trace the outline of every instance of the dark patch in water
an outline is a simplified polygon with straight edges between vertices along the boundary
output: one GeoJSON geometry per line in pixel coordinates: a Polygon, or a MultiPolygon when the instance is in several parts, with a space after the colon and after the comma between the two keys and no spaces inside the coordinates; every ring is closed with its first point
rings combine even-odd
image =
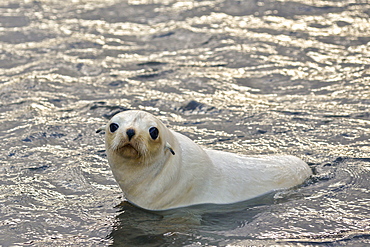
{"type": "Polygon", "coordinates": [[[111,119],[112,117],[120,112],[129,110],[130,109],[121,106],[117,106],[107,105],[107,103],[103,101],[99,101],[101,102],[96,102],[91,105],[90,106],[90,110],[102,112],[102,116],[107,119],[111,119]]]}
{"type": "Polygon", "coordinates": [[[175,32],[171,32],[173,31],[161,34],[155,35],[154,34],[153,38],[162,38],[171,36],[175,34],[175,32]]]}
{"type": "Polygon", "coordinates": [[[179,107],[179,111],[185,112],[186,111],[192,112],[195,111],[211,111],[215,109],[215,107],[211,107],[205,104],[198,102],[194,100],[192,100],[179,107]]]}
{"type": "Polygon", "coordinates": [[[149,62],[139,63],[136,65],[143,66],[155,66],[166,65],[167,63],[160,62],[156,61],[147,61],[149,62]]]}
{"type": "Polygon", "coordinates": [[[27,168],[28,170],[33,171],[43,171],[50,167],[49,165],[42,165],[44,166],[37,167],[33,167],[27,168]]]}

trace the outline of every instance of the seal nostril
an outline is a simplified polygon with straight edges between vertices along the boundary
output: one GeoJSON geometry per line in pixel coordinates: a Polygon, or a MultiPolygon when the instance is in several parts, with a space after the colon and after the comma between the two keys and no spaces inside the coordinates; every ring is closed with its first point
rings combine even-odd
{"type": "Polygon", "coordinates": [[[127,135],[129,140],[130,141],[135,134],[135,130],[133,129],[128,129],[126,132],[127,135]]]}

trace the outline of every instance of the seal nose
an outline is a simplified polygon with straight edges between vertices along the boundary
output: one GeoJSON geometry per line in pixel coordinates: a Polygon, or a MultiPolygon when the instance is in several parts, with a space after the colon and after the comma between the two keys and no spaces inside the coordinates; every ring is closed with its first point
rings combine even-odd
{"type": "Polygon", "coordinates": [[[128,137],[129,141],[130,141],[135,134],[135,130],[133,129],[127,129],[126,133],[128,137]]]}

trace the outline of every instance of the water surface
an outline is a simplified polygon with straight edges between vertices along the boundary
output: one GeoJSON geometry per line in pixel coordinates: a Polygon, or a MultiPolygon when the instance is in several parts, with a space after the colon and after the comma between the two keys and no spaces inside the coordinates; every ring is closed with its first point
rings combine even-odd
{"type": "Polygon", "coordinates": [[[235,1],[229,0],[199,1],[99,0],[31,1],[4,1],[0,3],[0,167],[0,244],[4,246],[53,245],[93,246],[100,245],[132,246],[267,245],[349,245],[364,246],[370,243],[370,180],[370,22],[370,6],[367,1],[304,1],[298,0],[282,1],[235,1]],[[94,132],[115,113],[128,109],[141,109],[153,113],[173,129],[184,134],[205,147],[241,154],[293,154],[309,163],[315,174],[307,183],[291,190],[270,194],[252,201],[228,206],[203,206],[155,214],[134,207],[126,203],[109,169],[104,150],[103,136],[94,132]]]}

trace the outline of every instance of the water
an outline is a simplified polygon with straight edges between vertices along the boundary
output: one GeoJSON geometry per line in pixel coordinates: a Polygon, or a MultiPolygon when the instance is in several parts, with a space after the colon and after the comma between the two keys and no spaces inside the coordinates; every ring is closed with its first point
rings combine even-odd
{"type": "Polygon", "coordinates": [[[235,1],[227,0],[205,1],[165,1],[135,0],[129,1],[67,0],[13,1],[3,0],[0,4],[0,155],[0,246],[97,246],[160,246],[289,245],[365,246],[369,244],[370,228],[370,141],[370,6],[367,1],[338,1],[334,0],[306,1],[299,0],[283,1],[235,1]],[[104,151],[103,136],[94,132],[114,114],[126,109],[142,109],[155,114],[173,129],[187,135],[201,145],[215,149],[244,154],[293,154],[308,162],[316,174],[304,185],[251,201],[229,206],[202,206],[156,214],[138,209],[126,203],[109,169],[104,151]]]}

